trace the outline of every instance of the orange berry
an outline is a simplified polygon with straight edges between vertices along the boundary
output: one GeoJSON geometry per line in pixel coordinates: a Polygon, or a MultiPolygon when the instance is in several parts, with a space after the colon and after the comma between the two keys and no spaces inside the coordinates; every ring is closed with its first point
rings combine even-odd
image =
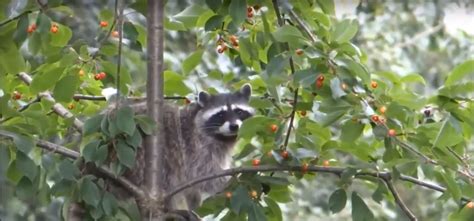
{"type": "Polygon", "coordinates": [[[233,46],[238,46],[239,45],[238,40],[238,39],[235,35],[231,35],[229,38],[231,43],[232,43],[233,46]]]}
{"type": "Polygon", "coordinates": [[[32,24],[27,28],[27,32],[30,33],[34,32],[35,31],[37,27],[36,24],[32,24]]]}
{"type": "Polygon", "coordinates": [[[283,157],[281,158],[288,159],[289,155],[289,152],[286,150],[284,150],[279,154],[283,157]]]}
{"type": "Polygon", "coordinates": [[[230,199],[232,196],[232,192],[225,192],[225,194],[226,198],[230,199]]]}
{"type": "Polygon", "coordinates": [[[371,87],[375,89],[376,87],[377,89],[378,83],[374,81],[373,81],[371,83],[371,87]]]}
{"type": "Polygon", "coordinates": [[[305,117],[307,113],[304,109],[303,111],[300,111],[300,115],[303,117],[305,117]]]}
{"type": "Polygon", "coordinates": [[[472,209],[474,208],[474,202],[471,201],[467,203],[466,206],[467,208],[472,209]]]}
{"type": "Polygon", "coordinates": [[[84,70],[82,69],[80,69],[78,73],[80,77],[83,77],[85,74],[84,70]]]}
{"type": "Polygon", "coordinates": [[[256,199],[258,195],[257,191],[253,190],[250,192],[250,196],[254,199],[256,199]]]}
{"type": "Polygon", "coordinates": [[[253,159],[252,161],[252,165],[255,166],[259,166],[260,164],[260,159],[253,159]]]}
{"type": "Polygon", "coordinates": [[[18,100],[21,99],[22,95],[20,92],[16,91],[14,91],[12,97],[14,100],[18,100]]]}
{"type": "Polygon", "coordinates": [[[317,80],[316,82],[316,86],[318,89],[322,87],[323,85],[323,81],[317,80]]]}
{"type": "Polygon", "coordinates": [[[272,124],[270,127],[270,128],[272,132],[276,132],[278,130],[278,126],[276,124],[272,124]]]}
{"type": "Polygon", "coordinates": [[[99,25],[102,27],[107,27],[108,26],[108,22],[106,21],[100,21],[99,25]]]}
{"type": "Polygon", "coordinates": [[[304,53],[305,52],[301,49],[296,49],[295,52],[297,55],[303,55],[304,53]]]}
{"type": "Polygon", "coordinates": [[[73,103],[69,103],[67,107],[70,111],[71,110],[75,108],[75,104],[73,103]]]}
{"type": "Polygon", "coordinates": [[[377,115],[372,115],[371,118],[371,120],[375,122],[379,122],[379,116],[377,115]]]}
{"type": "Polygon", "coordinates": [[[389,129],[388,132],[388,136],[394,137],[395,135],[396,137],[396,131],[393,129],[389,129]]]}
{"type": "Polygon", "coordinates": [[[113,31],[111,34],[112,37],[117,38],[119,37],[119,32],[117,31],[113,31]]]}
{"type": "Polygon", "coordinates": [[[343,83],[342,82],[341,87],[343,90],[347,90],[347,84],[343,83]]]}
{"type": "Polygon", "coordinates": [[[99,73],[100,77],[100,80],[105,79],[106,75],[106,73],[105,72],[101,72],[99,73]]]}
{"type": "Polygon", "coordinates": [[[323,166],[326,167],[328,167],[330,164],[329,160],[324,160],[323,162],[323,166]]]}
{"type": "Polygon", "coordinates": [[[386,110],[387,110],[386,106],[381,106],[379,109],[379,110],[381,114],[385,114],[386,110]]]}
{"type": "Polygon", "coordinates": [[[217,51],[220,55],[221,54],[225,51],[227,50],[227,46],[223,44],[219,45],[217,47],[217,51]]]}
{"type": "Polygon", "coordinates": [[[324,81],[325,78],[324,75],[320,74],[317,79],[319,81],[324,81]]]}
{"type": "Polygon", "coordinates": [[[59,30],[58,26],[57,25],[53,25],[50,29],[50,32],[54,34],[58,32],[59,30]]]}
{"type": "Polygon", "coordinates": [[[302,166],[302,172],[305,173],[308,171],[308,167],[309,167],[308,163],[303,163],[302,166]]]}

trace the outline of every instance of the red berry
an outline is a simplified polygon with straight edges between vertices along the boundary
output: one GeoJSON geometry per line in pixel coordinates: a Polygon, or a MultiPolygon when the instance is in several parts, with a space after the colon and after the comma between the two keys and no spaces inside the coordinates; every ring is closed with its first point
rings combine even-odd
{"type": "Polygon", "coordinates": [[[36,24],[31,24],[27,29],[27,33],[31,33],[35,31],[37,27],[36,24]]]}
{"type": "Polygon", "coordinates": [[[226,192],[225,194],[226,198],[230,199],[232,196],[232,192],[226,192]]]}
{"type": "Polygon", "coordinates": [[[300,111],[300,115],[303,117],[305,117],[307,113],[304,109],[303,111],[300,111]]]}
{"type": "Polygon", "coordinates": [[[303,163],[302,166],[302,172],[305,173],[308,171],[308,167],[309,167],[308,163],[303,163]]]}
{"type": "Polygon", "coordinates": [[[470,209],[474,208],[474,202],[471,201],[467,203],[466,206],[466,207],[470,209]]]}
{"type": "Polygon", "coordinates": [[[324,75],[320,74],[317,79],[319,81],[324,81],[325,78],[324,75]]]}
{"type": "Polygon", "coordinates": [[[327,167],[331,164],[330,163],[328,160],[324,160],[323,162],[323,166],[326,167],[327,167]]]}
{"type": "Polygon", "coordinates": [[[316,86],[318,89],[322,87],[323,85],[323,81],[319,80],[316,81],[316,86]]]}
{"type": "Polygon", "coordinates": [[[387,110],[386,106],[381,106],[379,109],[379,110],[381,114],[385,114],[386,110],[387,110]]]}
{"type": "Polygon", "coordinates": [[[119,37],[119,32],[117,31],[113,31],[111,34],[112,37],[117,38],[119,37]]]}
{"type": "Polygon", "coordinates": [[[375,89],[376,87],[377,89],[378,83],[374,81],[373,81],[371,83],[371,87],[375,89]]]}
{"type": "Polygon", "coordinates": [[[272,124],[270,127],[270,128],[272,132],[276,132],[278,130],[278,126],[276,124],[272,124]]]}
{"type": "Polygon", "coordinates": [[[54,25],[50,28],[50,32],[54,34],[58,32],[59,30],[58,26],[54,25]]]}
{"type": "Polygon", "coordinates": [[[101,80],[101,75],[99,74],[95,74],[94,77],[95,80],[101,80]]]}
{"type": "Polygon", "coordinates": [[[375,123],[379,122],[379,116],[376,115],[372,115],[371,117],[372,121],[377,122],[375,123]]]}
{"type": "Polygon", "coordinates": [[[100,21],[99,25],[102,27],[107,27],[108,26],[108,22],[106,21],[100,21]]]}
{"type": "Polygon", "coordinates": [[[252,165],[255,166],[259,166],[260,164],[260,159],[253,159],[252,161],[252,165]]]}
{"type": "Polygon", "coordinates": [[[104,72],[100,72],[99,74],[101,79],[99,80],[105,79],[106,75],[106,73],[104,72]]]}
{"type": "Polygon", "coordinates": [[[388,136],[394,137],[395,135],[396,137],[396,131],[393,129],[389,129],[388,132],[388,136]]]}
{"type": "Polygon", "coordinates": [[[281,158],[288,159],[289,155],[289,152],[287,150],[283,150],[280,155],[283,157],[281,158]]]}
{"type": "Polygon", "coordinates": [[[18,100],[21,99],[22,95],[20,92],[16,91],[14,91],[12,97],[14,100],[18,100]]]}

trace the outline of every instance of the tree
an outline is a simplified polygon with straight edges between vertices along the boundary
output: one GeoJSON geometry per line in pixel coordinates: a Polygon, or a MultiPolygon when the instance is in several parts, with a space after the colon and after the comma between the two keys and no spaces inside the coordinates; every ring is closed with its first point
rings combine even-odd
{"type": "MultiPolygon", "coordinates": [[[[423,219],[410,207],[417,202],[405,203],[412,189],[426,188],[442,194],[439,201],[457,204],[459,210],[449,211],[451,220],[468,220],[473,217],[474,179],[469,155],[473,150],[472,135],[473,91],[474,60],[466,58],[448,73],[431,95],[420,96],[417,89],[425,87],[425,78],[418,74],[401,75],[388,70],[376,71],[365,62],[367,55],[356,44],[363,44],[363,39],[356,38],[361,27],[356,20],[335,18],[335,2],[322,0],[310,1],[245,0],[233,1],[195,1],[174,16],[164,16],[168,9],[162,1],[144,1],[124,2],[117,0],[110,3],[93,5],[101,11],[85,10],[72,2],[14,1],[1,3],[8,13],[0,12],[0,46],[1,159],[8,168],[5,173],[17,200],[28,202],[35,209],[61,198],[61,217],[112,220],[158,219],[168,215],[162,212],[163,200],[193,185],[223,176],[231,176],[231,182],[223,192],[207,199],[196,212],[201,216],[216,215],[225,220],[282,220],[281,206],[290,203],[291,184],[299,184],[329,174],[334,188],[327,198],[327,209],[336,215],[350,205],[352,220],[371,220],[383,218],[383,213],[375,213],[368,202],[387,203],[393,208],[398,208],[397,219],[423,219]],[[184,105],[193,98],[194,88],[202,88],[214,93],[223,88],[236,88],[247,81],[255,88],[251,104],[260,111],[258,115],[243,123],[235,157],[237,167],[190,181],[167,193],[160,192],[160,164],[162,136],[159,120],[156,128],[149,118],[160,119],[162,102],[180,102],[184,105]],[[109,86],[118,88],[117,99],[128,100],[116,106],[116,115],[104,114],[107,97],[100,95],[102,89],[109,86]],[[133,100],[143,100],[145,91],[149,111],[148,116],[135,115],[127,104],[133,100]],[[146,163],[145,178],[143,186],[126,173],[138,163],[146,163]],[[124,188],[136,200],[126,200],[111,190],[110,186],[124,188]],[[84,35],[77,23],[91,18],[95,23],[84,35]],[[173,59],[163,57],[164,52],[174,54],[180,65],[173,65],[173,59]],[[136,161],[140,148],[146,153],[144,162],[136,161]],[[174,49],[193,50],[184,56],[174,49]],[[222,71],[221,66],[230,65],[236,70],[222,71]],[[185,40],[173,47],[173,38],[185,40]],[[141,133],[149,135],[143,147],[141,133]],[[81,18],[76,10],[89,15],[81,18]],[[148,76],[143,73],[147,61],[148,76]],[[215,63],[227,59],[229,64],[215,63]],[[170,44],[164,48],[163,40],[170,44]]],[[[25,218],[27,214],[18,212],[18,219],[25,218]]],[[[362,4],[359,10],[372,10],[362,4]]],[[[318,192],[320,188],[312,187],[310,191],[318,192]]],[[[168,2],[167,7],[176,3],[168,2]]]]}

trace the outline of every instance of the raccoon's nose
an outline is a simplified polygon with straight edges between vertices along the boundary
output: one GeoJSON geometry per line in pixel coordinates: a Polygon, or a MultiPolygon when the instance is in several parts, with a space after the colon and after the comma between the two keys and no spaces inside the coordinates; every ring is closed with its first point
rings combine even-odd
{"type": "Polygon", "coordinates": [[[239,129],[239,125],[237,124],[230,124],[229,126],[229,130],[233,132],[235,132],[239,129]]]}

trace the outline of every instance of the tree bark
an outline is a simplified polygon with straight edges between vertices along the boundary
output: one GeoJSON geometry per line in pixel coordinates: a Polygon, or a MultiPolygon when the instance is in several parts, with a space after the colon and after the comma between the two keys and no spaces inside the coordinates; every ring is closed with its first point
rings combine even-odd
{"type": "Polygon", "coordinates": [[[153,135],[146,138],[145,153],[145,165],[144,178],[145,186],[152,200],[146,203],[147,208],[145,208],[146,213],[142,215],[148,220],[161,220],[163,216],[163,187],[164,180],[163,177],[163,150],[166,144],[162,126],[163,125],[163,117],[162,110],[164,98],[163,93],[163,35],[164,0],[155,0],[153,1],[148,1],[147,22],[148,35],[147,38],[147,51],[148,55],[147,60],[147,102],[148,116],[156,120],[157,126],[157,131],[153,135]]]}

